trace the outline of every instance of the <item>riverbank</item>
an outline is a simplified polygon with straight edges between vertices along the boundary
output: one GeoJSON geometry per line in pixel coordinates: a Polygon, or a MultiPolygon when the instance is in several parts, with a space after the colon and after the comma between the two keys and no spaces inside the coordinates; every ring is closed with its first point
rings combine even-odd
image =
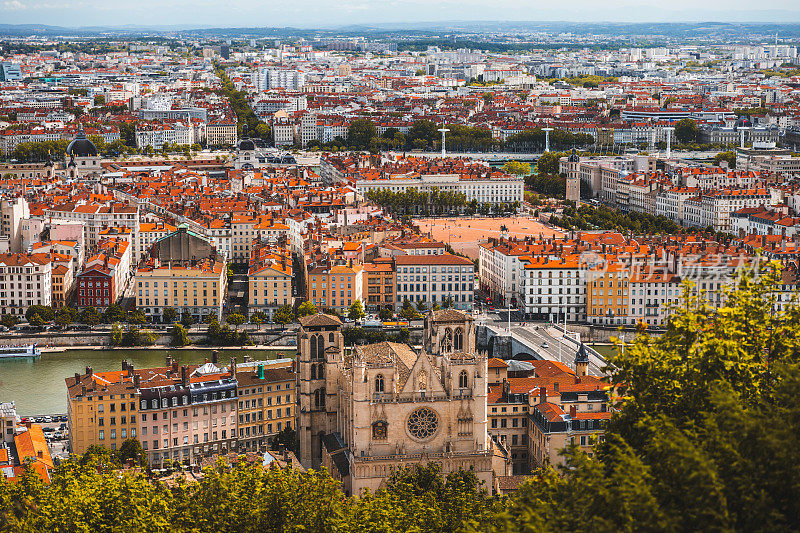
{"type": "Polygon", "coordinates": [[[204,345],[189,345],[181,347],[176,347],[156,345],[148,346],[120,347],[114,347],[103,345],[89,345],[85,346],[39,346],[42,353],[54,354],[72,351],[128,351],[133,350],[174,351],[219,350],[220,352],[233,351],[288,351],[295,352],[297,347],[288,345],[257,345],[235,346],[226,346],[216,347],[204,345]]]}

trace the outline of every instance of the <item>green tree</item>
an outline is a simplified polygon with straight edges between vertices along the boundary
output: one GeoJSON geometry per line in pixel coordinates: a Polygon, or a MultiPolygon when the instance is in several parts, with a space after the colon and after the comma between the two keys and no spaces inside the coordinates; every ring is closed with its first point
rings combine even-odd
{"type": "Polygon", "coordinates": [[[553,152],[544,152],[539,158],[537,162],[537,171],[539,175],[558,175],[559,171],[559,159],[562,154],[553,152]]]}
{"type": "Polygon", "coordinates": [[[246,322],[246,317],[239,313],[232,313],[226,316],[226,323],[234,326],[238,333],[238,327],[246,322]]]}
{"type": "Polygon", "coordinates": [[[124,464],[127,460],[132,459],[134,463],[140,466],[147,466],[147,455],[139,441],[135,438],[127,438],[120,446],[116,453],[116,457],[121,464],[124,464]]]}
{"type": "Polygon", "coordinates": [[[128,318],[128,322],[131,324],[140,325],[144,324],[147,320],[147,319],[144,313],[141,309],[137,309],[129,313],[128,318]]]}
{"type": "Polygon", "coordinates": [[[90,306],[85,308],[80,312],[79,317],[79,321],[84,324],[90,325],[92,326],[97,325],[101,322],[102,318],[101,313],[94,307],[90,306]]]}
{"type": "Polygon", "coordinates": [[[171,345],[179,347],[186,346],[191,343],[188,337],[188,333],[186,328],[180,324],[175,323],[170,331],[171,341],[171,345]]]}
{"type": "Polygon", "coordinates": [[[516,161],[508,161],[502,167],[505,172],[516,175],[527,175],[531,174],[531,169],[530,164],[522,162],[516,161]]]}
{"type": "Polygon", "coordinates": [[[678,121],[675,124],[675,138],[681,143],[693,143],[697,141],[698,132],[698,128],[697,124],[694,120],[686,118],[678,121]]]}
{"type": "Polygon", "coordinates": [[[94,96],[94,105],[97,106],[103,106],[106,102],[106,100],[105,95],[99,94],[98,94],[94,96]]]}
{"type": "Polygon", "coordinates": [[[35,305],[31,305],[26,311],[25,315],[28,322],[32,324],[31,319],[34,315],[38,316],[42,323],[54,320],[55,312],[53,308],[49,306],[35,305]]]}
{"type": "Polygon", "coordinates": [[[297,450],[297,440],[295,431],[287,426],[274,436],[271,445],[271,450],[278,450],[282,447],[288,450],[293,451],[297,450]]]}
{"type": "Polygon", "coordinates": [[[317,313],[316,306],[311,302],[307,301],[300,304],[297,311],[297,316],[298,318],[315,314],[317,313]]]}
{"type": "Polygon", "coordinates": [[[108,323],[123,322],[126,318],[126,314],[124,310],[117,304],[112,304],[104,311],[103,316],[103,322],[108,323]]]}
{"type": "Polygon", "coordinates": [[[723,152],[717,153],[714,157],[713,161],[715,166],[719,166],[722,161],[727,161],[729,169],[735,169],[736,165],[736,152],[732,151],[723,152]]]}
{"type": "Polygon", "coordinates": [[[294,312],[290,306],[285,305],[276,310],[273,316],[273,321],[283,327],[294,320],[294,312]]]}
{"type": "Polygon", "coordinates": [[[354,119],[348,127],[347,136],[347,142],[349,145],[359,149],[366,149],[372,140],[377,137],[377,129],[373,121],[366,119],[354,119]]]}
{"type": "Polygon", "coordinates": [[[30,325],[35,327],[39,327],[43,326],[45,322],[44,321],[38,314],[33,314],[28,320],[28,321],[30,325]]]}
{"type": "Polygon", "coordinates": [[[379,312],[379,318],[383,321],[391,321],[394,317],[394,311],[388,308],[382,308],[379,312]]]}
{"type": "Polygon", "coordinates": [[[18,323],[18,319],[15,315],[4,313],[0,319],[0,324],[8,328],[12,328],[18,323]]]}
{"type": "Polygon", "coordinates": [[[78,317],[78,311],[71,307],[60,307],[56,313],[55,318],[55,324],[60,327],[64,327],[76,321],[78,317]]]}
{"type": "Polygon", "coordinates": [[[124,333],[119,323],[117,322],[112,324],[109,337],[109,344],[112,346],[117,347],[122,345],[124,333]]]}
{"type": "Polygon", "coordinates": [[[403,303],[400,313],[399,313],[401,317],[407,320],[416,320],[422,318],[422,316],[408,299],[406,298],[403,303]]]}
{"type": "Polygon", "coordinates": [[[357,299],[351,305],[348,312],[348,317],[352,320],[356,321],[364,318],[365,314],[361,301],[357,299]]]}
{"type": "Polygon", "coordinates": [[[163,310],[162,315],[162,319],[164,323],[174,323],[178,316],[177,310],[172,307],[168,307],[163,310]]]}
{"type": "Polygon", "coordinates": [[[255,324],[259,330],[261,324],[267,321],[267,316],[262,312],[259,311],[252,314],[250,318],[250,323],[255,324]]]}

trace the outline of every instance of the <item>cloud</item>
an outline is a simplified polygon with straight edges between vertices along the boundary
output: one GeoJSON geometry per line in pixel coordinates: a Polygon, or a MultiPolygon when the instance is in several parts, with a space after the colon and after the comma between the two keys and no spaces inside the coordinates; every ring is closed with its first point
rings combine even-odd
{"type": "Polygon", "coordinates": [[[0,4],[3,10],[21,10],[26,9],[27,6],[23,4],[18,0],[6,0],[1,3],[0,4]]]}

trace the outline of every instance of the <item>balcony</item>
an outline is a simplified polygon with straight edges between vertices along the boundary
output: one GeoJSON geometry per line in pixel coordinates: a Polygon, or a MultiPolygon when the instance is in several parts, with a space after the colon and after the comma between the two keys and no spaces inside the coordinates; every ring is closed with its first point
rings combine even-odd
{"type": "Polygon", "coordinates": [[[430,392],[398,393],[373,393],[372,401],[376,403],[406,403],[432,401],[448,401],[472,398],[472,390],[459,390],[451,394],[439,392],[434,393],[430,392]]]}

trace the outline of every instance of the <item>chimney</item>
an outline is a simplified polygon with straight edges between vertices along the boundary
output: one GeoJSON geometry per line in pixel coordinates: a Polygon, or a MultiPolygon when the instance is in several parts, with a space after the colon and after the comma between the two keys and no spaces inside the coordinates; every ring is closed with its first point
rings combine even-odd
{"type": "Polygon", "coordinates": [[[140,375],[138,374],[134,374],[134,384],[136,388],[139,388],[140,386],[140,375]]]}
{"type": "Polygon", "coordinates": [[[127,371],[127,360],[125,359],[123,359],[121,364],[122,368],[122,372],[127,371]]]}
{"type": "Polygon", "coordinates": [[[230,364],[230,368],[231,378],[236,379],[237,366],[236,365],[236,357],[231,357],[230,364]]]}
{"type": "Polygon", "coordinates": [[[168,367],[172,367],[173,361],[171,355],[167,355],[166,358],[166,366],[168,367]]]}
{"type": "Polygon", "coordinates": [[[547,391],[546,387],[541,387],[540,390],[540,403],[546,403],[547,401],[547,391]]]}
{"type": "Polygon", "coordinates": [[[172,372],[177,374],[177,373],[179,369],[179,365],[177,361],[173,359],[172,364],[172,372]]]}
{"type": "Polygon", "coordinates": [[[571,418],[575,418],[577,413],[577,408],[574,404],[570,406],[570,416],[571,418]]]}
{"type": "Polygon", "coordinates": [[[183,387],[187,387],[188,385],[188,373],[186,365],[182,365],[181,368],[181,382],[183,387]]]}
{"type": "Polygon", "coordinates": [[[91,366],[86,366],[85,373],[90,377],[94,376],[93,375],[93,370],[91,366]]]}
{"type": "Polygon", "coordinates": [[[76,372],[74,375],[75,379],[75,384],[81,383],[80,382],[80,374],[76,372]]]}
{"type": "Polygon", "coordinates": [[[212,350],[212,358],[211,362],[216,365],[217,363],[218,365],[218,358],[219,352],[218,350],[214,350],[213,352],[212,350]]]}

